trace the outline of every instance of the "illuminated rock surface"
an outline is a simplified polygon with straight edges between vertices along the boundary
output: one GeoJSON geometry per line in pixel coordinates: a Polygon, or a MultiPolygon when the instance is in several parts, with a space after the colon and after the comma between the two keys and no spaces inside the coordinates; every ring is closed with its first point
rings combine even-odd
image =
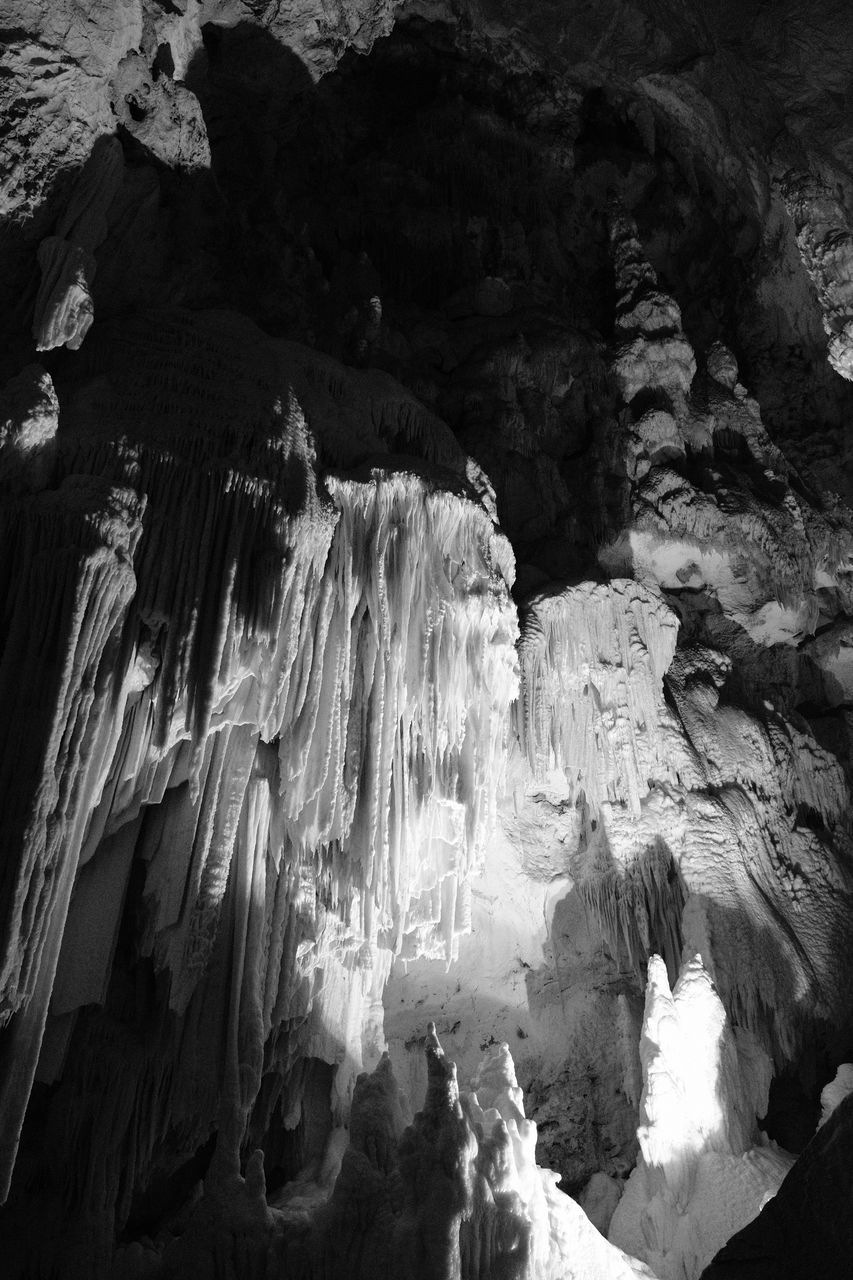
{"type": "Polygon", "coordinates": [[[4,1],[0,146],[4,223],[0,244],[0,843],[0,1254],[10,1277],[278,1276],[619,1277],[695,1280],[728,1235],[745,1227],[712,1268],[757,1264],[828,1276],[841,1244],[852,1041],[853,763],[852,141],[845,103],[853,9],[837,2],[472,4],[465,0],[251,3],[247,0],[4,1]],[[803,1220],[806,1243],[793,1246],[783,1224],[803,1220]]]}
{"type": "Polygon", "coordinates": [[[684,965],[672,992],[660,957],[651,957],[640,1051],[644,1078],[639,1130],[640,1158],[611,1221],[609,1239],[645,1260],[665,1280],[681,1280],[698,1275],[724,1242],[746,1222],[750,1221],[776,1192],[794,1159],[773,1144],[756,1146],[756,1117],[765,1114],[772,1065],[747,1032],[738,1042],[727,1023],[725,1011],[698,956],[684,965]]]}

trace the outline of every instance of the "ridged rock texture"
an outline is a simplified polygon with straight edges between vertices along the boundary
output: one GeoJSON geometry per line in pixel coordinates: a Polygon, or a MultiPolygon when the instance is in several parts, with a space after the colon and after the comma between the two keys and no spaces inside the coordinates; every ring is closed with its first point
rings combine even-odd
{"type": "Polygon", "coordinates": [[[524,4],[437,0],[120,0],[2,0],[0,315],[0,1244],[5,1276],[96,1280],[392,1277],[525,1280],[850,1275],[840,1198],[848,1183],[853,1006],[853,632],[853,140],[846,111],[853,9],[838,0],[524,4]]]}

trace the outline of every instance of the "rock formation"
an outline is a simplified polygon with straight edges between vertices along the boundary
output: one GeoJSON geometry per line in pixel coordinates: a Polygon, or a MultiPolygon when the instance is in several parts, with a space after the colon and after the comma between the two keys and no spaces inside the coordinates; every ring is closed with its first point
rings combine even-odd
{"type": "Polygon", "coordinates": [[[848,1271],[851,1248],[850,1220],[846,1208],[850,1195],[851,1153],[850,1125],[853,1106],[849,1098],[836,1109],[805,1149],[775,1197],[768,1201],[759,1216],[729,1241],[702,1274],[702,1280],[723,1280],[748,1275],[760,1280],[772,1277],[787,1280],[811,1274],[842,1277],[848,1271]]]}
{"type": "Polygon", "coordinates": [[[641,1154],[611,1221],[609,1238],[650,1263],[657,1275],[675,1280],[699,1274],[720,1247],[744,1222],[750,1221],[776,1192],[793,1160],[772,1144],[756,1145],[755,1120],[766,1113],[771,1063],[747,1032],[741,1034],[740,1045],[727,1022],[725,1012],[699,956],[685,964],[671,992],[662,959],[653,956],[649,963],[648,987],[640,1051],[644,1076],[638,1135],[641,1154]]]}
{"type": "Polygon", "coordinates": [[[299,1274],[323,1275],[351,1268],[355,1276],[469,1277],[494,1276],[589,1280],[604,1274],[623,1280],[652,1276],[646,1267],[606,1242],[576,1203],[556,1190],[554,1173],[535,1166],[536,1126],[526,1116],[507,1044],[488,1050],[473,1081],[474,1091],[460,1093],[454,1064],[447,1061],[431,1023],[426,1038],[427,1090],[424,1105],[408,1128],[402,1129],[402,1107],[388,1057],[384,1057],[372,1077],[360,1076],[353,1099],[349,1143],[331,1196],[287,1261],[299,1274]]]}
{"type": "Polygon", "coordinates": [[[0,455],[0,1188],[0,1249],[9,1277],[467,1277],[699,1280],[699,1275],[849,1275],[830,1194],[848,1157],[853,879],[853,511],[852,143],[844,109],[853,20],[846,4],[788,2],[475,5],[468,0],[379,0],[287,6],[238,0],[3,1],[0,455]],[[802,1219],[809,1239],[795,1247],[780,1224],[802,1219]]]}

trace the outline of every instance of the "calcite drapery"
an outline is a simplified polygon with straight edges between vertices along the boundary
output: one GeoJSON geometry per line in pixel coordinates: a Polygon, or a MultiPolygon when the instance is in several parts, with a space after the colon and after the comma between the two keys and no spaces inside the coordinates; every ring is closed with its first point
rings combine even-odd
{"type": "MultiPolygon", "coordinates": [[[[58,1078],[79,1008],[105,998],[133,866],[141,913],[134,948],[165,981],[160,1061],[117,1063],[116,1090],[160,1093],[145,1134],[112,1143],[134,1167],[155,1149],[158,1132],[194,1110],[199,1136],[219,1119],[223,1141],[240,1141],[265,1073],[285,1073],[296,1051],[285,1030],[301,1028],[301,1052],[343,1063],[335,1088],[344,1106],[356,1071],[382,1040],[375,1013],[391,951],[451,951],[466,922],[466,883],[482,858],[501,771],[508,708],[517,688],[511,552],[466,481],[410,459],[404,471],[388,464],[318,484],[314,443],[295,393],[286,349],[255,352],[228,317],[183,317],[138,330],[132,345],[119,327],[89,347],[98,376],[75,397],[50,478],[74,473],[31,505],[4,508],[23,550],[6,562],[6,695],[9,723],[26,723],[14,700],[27,685],[13,678],[35,633],[42,632],[44,726],[28,718],[28,740],[41,756],[34,793],[4,813],[11,856],[6,864],[4,997],[13,1058],[4,1110],[7,1179],[60,961],[39,1075],[58,1078]],[[213,408],[202,387],[212,360],[234,368],[230,394],[213,408]],[[27,592],[66,603],[43,619],[19,606],[27,592]],[[188,1045],[211,1047],[211,1062],[200,1072],[188,1045]],[[99,434],[104,419],[119,427],[115,443],[99,434]]],[[[15,738],[7,740],[4,770],[11,779],[18,760],[15,738]]],[[[86,1104],[70,1123],[87,1125],[86,1104]]],[[[322,391],[311,398],[316,423],[322,391]]]]}

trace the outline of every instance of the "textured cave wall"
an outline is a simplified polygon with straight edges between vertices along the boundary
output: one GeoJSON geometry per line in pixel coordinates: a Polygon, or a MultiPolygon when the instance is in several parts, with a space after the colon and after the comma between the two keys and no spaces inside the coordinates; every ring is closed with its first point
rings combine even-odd
{"type": "Polygon", "coordinates": [[[848,509],[850,140],[840,122],[847,6],[680,6],[351,5],[127,4],[5,4],[2,269],[9,301],[2,314],[3,711],[2,1042],[3,1157],[13,1185],[0,1229],[13,1266],[107,1274],[116,1240],[177,1271],[198,1246],[215,1272],[243,1236],[259,1274],[270,1222],[255,1148],[263,1150],[270,1191],[308,1172],[325,1193],[357,1076],[385,1047],[415,1109],[423,1097],[428,1020],[469,1080],[491,1044],[510,1042],[541,1152],[575,1194],[595,1172],[624,1180],[637,1157],[640,1016],[648,955],[662,954],[675,981],[684,945],[702,954],[734,1023],[777,1072],[767,1129],[793,1148],[804,1137],[785,1114],[786,1088],[807,1108],[851,1048],[850,612],[853,519],[848,509]]]}

